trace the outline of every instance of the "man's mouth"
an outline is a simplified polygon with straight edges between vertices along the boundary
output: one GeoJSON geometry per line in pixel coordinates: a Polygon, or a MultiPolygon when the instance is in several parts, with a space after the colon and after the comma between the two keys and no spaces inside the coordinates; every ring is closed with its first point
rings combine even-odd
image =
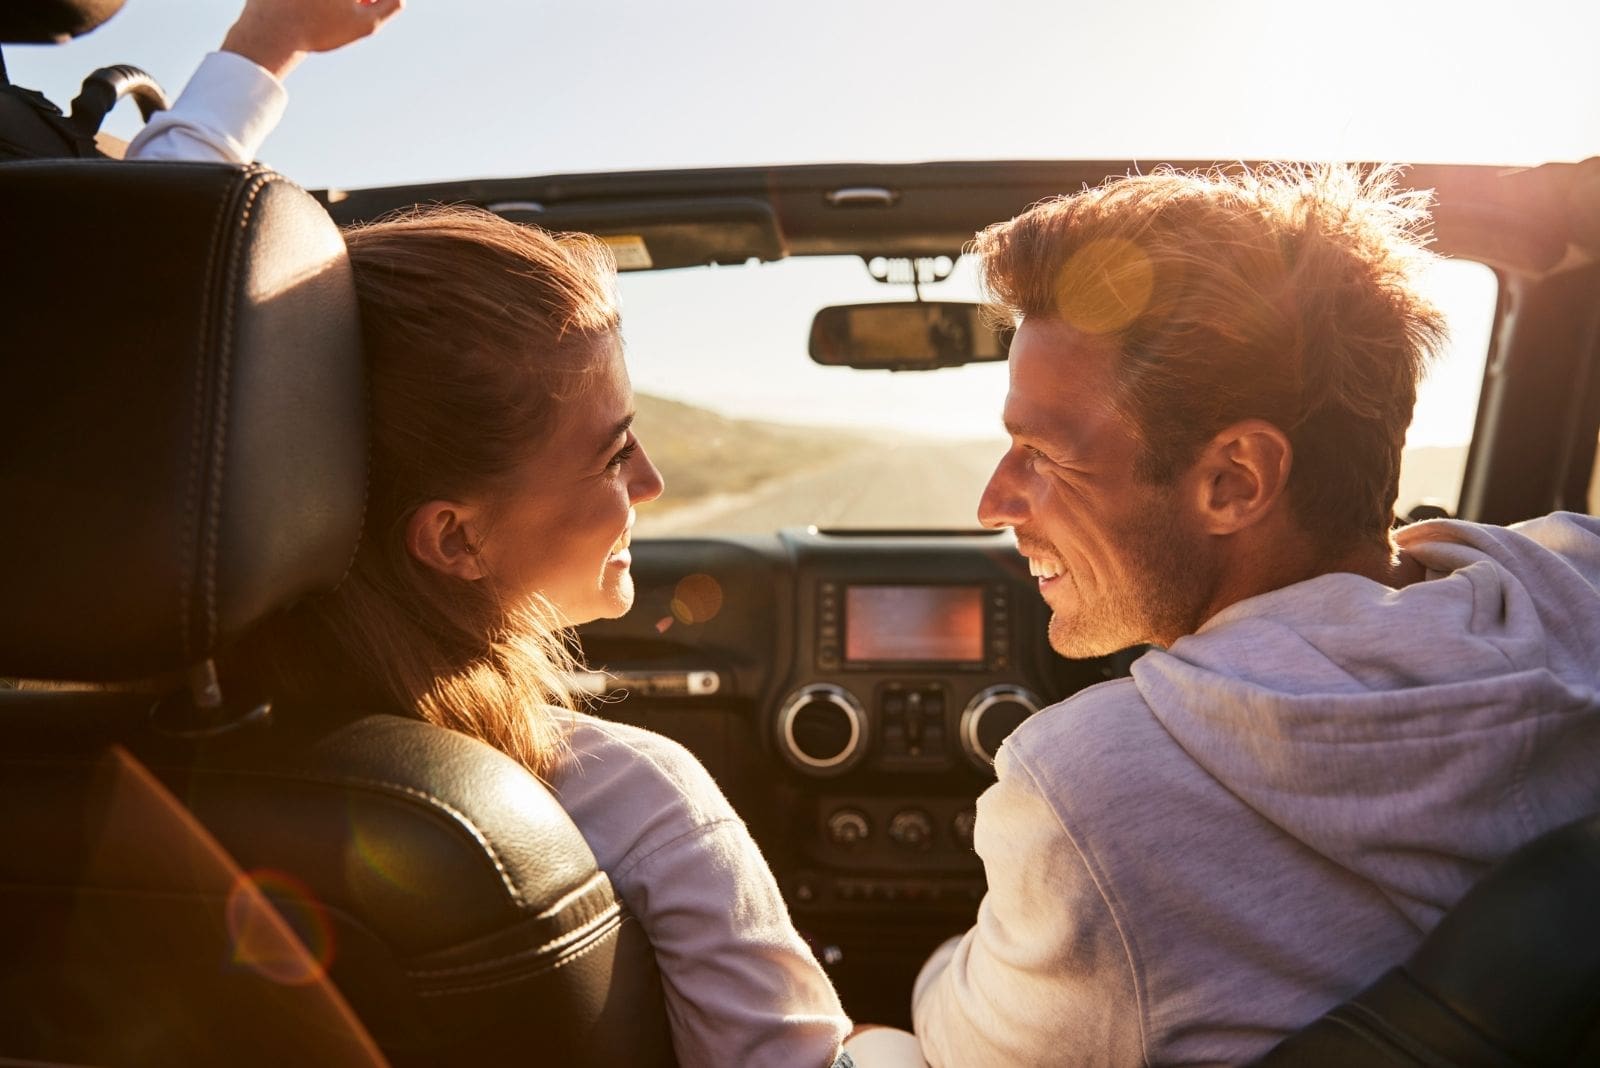
{"type": "Polygon", "coordinates": [[[627,553],[631,542],[631,528],[626,530],[610,550],[610,558],[616,558],[627,553]]]}
{"type": "Polygon", "coordinates": [[[1057,579],[1064,569],[1054,562],[1028,557],[1028,563],[1030,575],[1043,580],[1057,579]]]}

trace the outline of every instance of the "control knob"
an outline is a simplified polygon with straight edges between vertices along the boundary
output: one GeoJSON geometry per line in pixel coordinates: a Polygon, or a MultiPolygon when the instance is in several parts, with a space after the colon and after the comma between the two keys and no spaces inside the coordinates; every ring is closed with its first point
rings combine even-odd
{"type": "Polygon", "coordinates": [[[963,847],[970,850],[973,846],[976,814],[973,808],[965,808],[958,812],[952,819],[951,831],[954,838],[963,847]]]}
{"type": "Polygon", "coordinates": [[[835,844],[844,848],[852,848],[864,842],[870,835],[870,824],[865,814],[858,810],[847,808],[838,810],[831,814],[826,821],[826,830],[829,840],[835,844]]]}
{"type": "Polygon", "coordinates": [[[925,851],[931,847],[933,836],[933,824],[927,813],[917,809],[907,809],[897,813],[891,818],[887,831],[888,836],[897,846],[914,851],[925,851]]]}

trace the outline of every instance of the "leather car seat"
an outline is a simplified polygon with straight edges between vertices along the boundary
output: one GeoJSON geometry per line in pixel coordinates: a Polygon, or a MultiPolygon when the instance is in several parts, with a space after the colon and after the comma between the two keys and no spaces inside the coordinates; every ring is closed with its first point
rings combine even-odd
{"type": "Polygon", "coordinates": [[[1600,816],[1592,816],[1545,834],[1495,867],[1429,933],[1407,963],[1389,971],[1366,990],[1282,1043],[1256,1064],[1257,1068],[1540,1068],[1600,1065],[1600,816]]]}
{"type": "Polygon", "coordinates": [[[0,531],[0,675],[52,684],[0,692],[0,1059],[99,1064],[671,1064],[670,1037],[652,950],[554,797],[518,763],[477,741],[410,718],[335,704],[290,715],[263,696],[219,691],[212,658],[275,611],[341,580],[360,534],[366,473],[358,314],[343,240],[323,209],[298,187],[259,167],[65,160],[0,163],[0,227],[9,264],[0,293],[0,487],[8,506],[0,531]]]}

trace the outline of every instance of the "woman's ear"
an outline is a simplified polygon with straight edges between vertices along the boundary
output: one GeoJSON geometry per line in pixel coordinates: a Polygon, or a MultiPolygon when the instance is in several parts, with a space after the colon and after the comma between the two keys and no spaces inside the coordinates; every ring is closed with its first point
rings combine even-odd
{"type": "Polygon", "coordinates": [[[414,510],[407,523],[406,540],[407,550],[414,559],[438,572],[471,581],[483,578],[486,573],[480,557],[480,546],[469,523],[474,516],[474,509],[458,502],[432,500],[414,510]]]}

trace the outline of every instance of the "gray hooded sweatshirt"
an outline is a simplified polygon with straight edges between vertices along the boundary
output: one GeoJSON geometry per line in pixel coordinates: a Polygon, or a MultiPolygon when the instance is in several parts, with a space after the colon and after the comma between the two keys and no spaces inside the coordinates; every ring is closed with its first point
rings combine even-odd
{"type": "Polygon", "coordinates": [[[1235,1064],[1258,1055],[1401,961],[1488,866],[1536,836],[1600,807],[1600,519],[1561,514],[1507,529],[1440,520],[1400,531],[1401,546],[1426,567],[1428,580],[1396,590],[1348,573],[1329,574],[1232,605],[1170,648],[1138,659],[1132,677],[1092,688],[1033,717],[1006,742],[997,761],[998,781],[979,801],[975,840],[991,885],[974,928],[933,955],[916,984],[913,1018],[926,1058],[934,1066],[1235,1064]]]}

